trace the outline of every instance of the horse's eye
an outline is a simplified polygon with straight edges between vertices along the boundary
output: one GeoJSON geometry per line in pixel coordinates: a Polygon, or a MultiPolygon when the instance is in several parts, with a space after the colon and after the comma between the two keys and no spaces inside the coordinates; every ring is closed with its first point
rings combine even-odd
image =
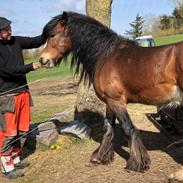
{"type": "Polygon", "coordinates": [[[56,35],[52,34],[49,36],[53,38],[53,37],[56,35]]]}

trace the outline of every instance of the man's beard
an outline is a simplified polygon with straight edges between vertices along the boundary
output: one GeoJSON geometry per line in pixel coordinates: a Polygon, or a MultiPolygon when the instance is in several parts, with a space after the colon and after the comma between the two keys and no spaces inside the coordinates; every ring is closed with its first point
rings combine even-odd
{"type": "Polygon", "coordinates": [[[10,40],[11,40],[11,35],[7,37],[8,42],[10,40]]]}
{"type": "Polygon", "coordinates": [[[6,41],[4,42],[9,41],[11,40],[11,35],[9,35],[5,37],[1,37],[1,40],[6,41]]]}

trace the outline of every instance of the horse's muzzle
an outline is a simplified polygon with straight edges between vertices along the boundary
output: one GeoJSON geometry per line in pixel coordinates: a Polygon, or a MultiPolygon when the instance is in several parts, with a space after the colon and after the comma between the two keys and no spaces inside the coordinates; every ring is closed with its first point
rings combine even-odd
{"type": "Polygon", "coordinates": [[[51,59],[46,59],[42,57],[39,59],[39,61],[41,65],[41,66],[45,67],[50,68],[54,67],[55,65],[54,61],[51,59]]]}
{"type": "Polygon", "coordinates": [[[47,63],[48,65],[49,59],[46,59],[42,57],[40,57],[39,61],[42,66],[46,65],[47,63]]]}

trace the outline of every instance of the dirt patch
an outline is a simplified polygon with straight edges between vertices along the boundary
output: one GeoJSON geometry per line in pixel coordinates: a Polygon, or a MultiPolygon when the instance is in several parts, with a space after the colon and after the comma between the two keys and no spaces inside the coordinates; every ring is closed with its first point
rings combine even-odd
{"type": "MultiPolygon", "coordinates": [[[[44,148],[39,149],[33,153],[28,155],[26,159],[31,165],[29,168],[25,169],[25,177],[12,181],[18,183],[30,183],[51,182],[55,183],[59,182],[68,183],[128,183],[158,183],[167,182],[169,175],[180,168],[183,160],[182,149],[179,147],[174,146],[170,149],[166,149],[170,142],[170,140],[158,131],[148,119],[143,115],[146,113],[155,111],[155,107],[136,104],[137,105],[129,105],[128,110],[135,125],[140,129],[140,133],[144,144],[148,150],[152,163],[149,171],[142,173],[129,172],[125,170],[126,162],[129,150],[127,146],[127,141],[118,123],[116,126],[114,144],[115,156],[114,161],[110,164],[106,166],[101,165],[97,166],[94,166],[89,163],[90,155],[96,148],[101,140],[102,136],[101,133],[102,125],[99,120],[97,124],[94,120],[91,125],[93,132],[92,138],[89,140],[79,140],[76,138],[71,138],[67,136],[60,135],[58,142],[62,148],[57,150],[52,150],[44,148]]],[[[66,108],[74,105],[76,99],[77,83],[71,78],[66,79],[59,79],[40,81],[30,86],[32,95],[34,100],[33,115],[36,115],[37,111],[42,111],[49,112],[53,107],[54,111],[48,115],[52,116],[57,108],[58,112],[60,112],[66,108]]],[[[10,181],[5,180],[0,177],[0,182],[5,183],[10,181]]]]}

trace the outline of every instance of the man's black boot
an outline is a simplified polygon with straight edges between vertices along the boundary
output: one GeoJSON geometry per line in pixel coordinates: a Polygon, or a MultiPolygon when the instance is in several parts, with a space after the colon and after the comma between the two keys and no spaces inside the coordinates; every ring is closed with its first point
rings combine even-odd
{"type": "Polygon", "coordinates": [[[30,164],[28,162],[24,161],[20,161],[19,163],[14,164],[14,167],[17,169],[23,169],[29,166],[30,164]]]}

